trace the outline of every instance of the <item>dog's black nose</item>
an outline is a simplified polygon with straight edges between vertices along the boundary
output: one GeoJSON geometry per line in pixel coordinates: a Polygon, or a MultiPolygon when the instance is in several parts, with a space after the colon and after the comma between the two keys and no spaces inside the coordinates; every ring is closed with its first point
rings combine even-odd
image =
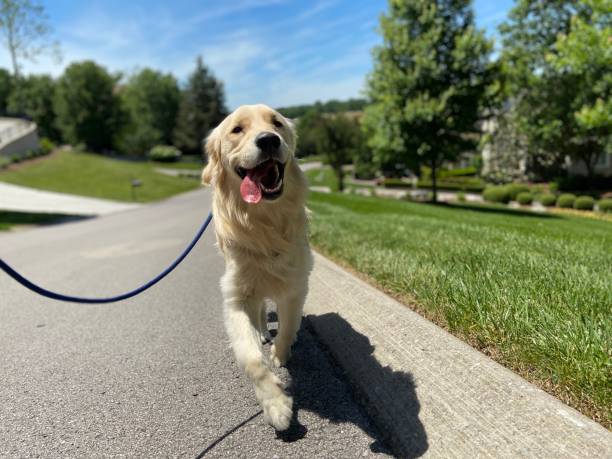
{"type": "Polygon", "coordinates": [[[262,152],[267,153],[275,153],[280,146],[280,138],[277,134],[269,132],[263,132],[258,134],[255,140],[255,144],[262,152]]]}

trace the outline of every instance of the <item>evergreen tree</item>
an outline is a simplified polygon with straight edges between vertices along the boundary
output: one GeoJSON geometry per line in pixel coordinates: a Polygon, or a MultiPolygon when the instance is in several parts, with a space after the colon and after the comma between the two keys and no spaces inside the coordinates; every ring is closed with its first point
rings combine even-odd
{"type": "Polygon", "coordinates": [[[125,87],[121,90],[120,95],[123,106],[128,118],[118,141],[118,147],[122,152],[134,155],[144,155],[154,146],[158,144],[171,144],[180,101],[180,92],[175,78],[170,74],[165,74],[149,69],[143,69],[129,79],[125,87]]]}
{"type": "Polygon", "coordinates": [[[74,145],[81,143],[94,151],[111,150],[114,146],[114,141],[120,127],[124,121],[124,117],[116,91],[116,85],[119,77],[111,75],[102,67],[91,61],[72,63],[58,80],[54,98],[54,107],[57,118],[56,123],[62,134],[64,140],[74,145]]]}
{"type": "Polygon", "coordinates": [[[418,171],[420,165],[427,165],[432,169],[433,199],[437,200],[436,179],[437,172],[444,160],[452,160],[461,153],[475,148],[481,109],[494,74],[488,58],[493,44],[486,39],[482,31],[476,30],[470,0],[389,0],[389,12],[381,17],[380,28],[384,43],[374,50],[374,69],[369,77],[367,93],[372,103],[366,108],[363,127],[378,164],[403,163],[418,171]]]}
{"type": "Polygon", "coordinates": [[[189,78],[187,86],[183,91],[174,136],[174,144],[184,152],[194,154],[202,152],[202,142],[210,130],[214,128],[227,114],[224,99],[224,91],[222,83],[213,76],[209,70],[203,63],[202,58],[198,57],[196,63],[196,68],[189,78]]]}

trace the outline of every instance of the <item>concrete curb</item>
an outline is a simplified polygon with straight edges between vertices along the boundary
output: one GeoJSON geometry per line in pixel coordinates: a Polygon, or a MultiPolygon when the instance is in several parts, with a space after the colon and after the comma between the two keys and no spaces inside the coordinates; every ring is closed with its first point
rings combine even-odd
{"type": "Polygon", "coordinates": [[[603,458],[612,456],[612,433],[533,385],[381,292],[352,275],[317,253],[305,310],[307,323],[331,353],[346,374],[380,430],[387,433],[391,444],[399,457],[473,458],[478,457],[511,458],[603,458]]]}

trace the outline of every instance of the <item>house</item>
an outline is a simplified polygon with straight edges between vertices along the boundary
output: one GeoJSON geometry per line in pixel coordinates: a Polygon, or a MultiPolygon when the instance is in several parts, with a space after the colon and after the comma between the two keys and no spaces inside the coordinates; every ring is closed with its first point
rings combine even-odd
{"type": "Polygon", "coordinates": [[[25,155],[29,151],[39,149],[39,140],[36,123],[30,121],[18,118],[0,117],[0,157],[9,157],[25,155]]]}

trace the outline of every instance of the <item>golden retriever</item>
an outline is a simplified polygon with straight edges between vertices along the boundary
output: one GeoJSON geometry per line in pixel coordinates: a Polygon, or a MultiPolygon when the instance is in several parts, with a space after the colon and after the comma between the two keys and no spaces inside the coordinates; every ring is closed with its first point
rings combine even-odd
{"type": "Polygon", "coordinates": [[[264,105],[240,106],[215,128],[205,141],[208,163],[203,171],[202,178],[204,183],[213,185],[213,211],[217,242],[225,257],[226,269],[221,281],[224,304],[225,325],[238,363],[253,382],[256,396],[264,411],[264,419],[278,431],[288,429],[292,416],[292,400],[283,390],[281,381],[269,370],[260,345],[268,339],[265,301],[270,300],[276,304],[279,326],[278,334],[271,348],[270,362],[276,366],[283,366],[288,358],[299,327],[308,286],[308,277],[312,267],[312,257],[307,237],[306,180],[295,159],[296,136],[292,123],[277,112],[264,105]]]}

